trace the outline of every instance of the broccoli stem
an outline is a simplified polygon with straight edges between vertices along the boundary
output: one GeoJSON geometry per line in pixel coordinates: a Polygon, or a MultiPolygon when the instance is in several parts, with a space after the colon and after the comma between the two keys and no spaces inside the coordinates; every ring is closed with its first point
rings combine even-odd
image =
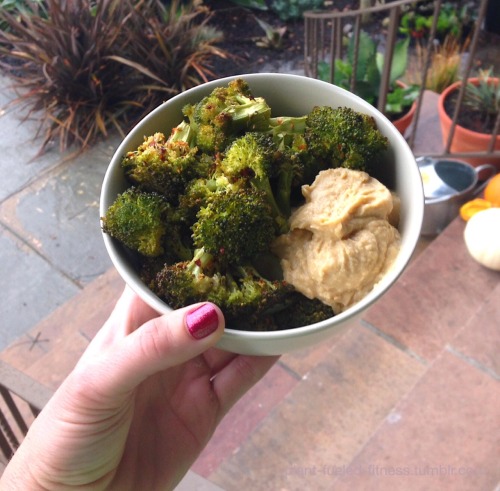
{"type": "Polygon", "coordinates": [[[276,194],[276,198],[275,196],[277,206],[278,206],[283,214],[288,218],[291,214],[291,196],[293,177],[294,177],[292,164],[286,163],[281,165],[278,177],[276,194]]]}
{"type": "Polygon", "coordinates": [[[304,134],[306,126],[307,116],[301,116],[299,117],[277,117],[269,119],[269,127],[268,131],[272,136],[275,142],[278,146],[281,150],[285,147],[290,147],[293,143],[295,135],[304,134]]]}
{"type": "MultiPolygon", "coordinates": [[[[237,133],[244,130],[251,131],[263,131],[268,128],[271,110],[265,100],[259,98],[255,99],[248,99],[240,105],[231,106],[223,112],[231,116],[231,127],[233,132],[237,133]]],[[[242,97],[241,99],[246,99],[242,97]]]]}
{"type": "Polygon", "coordinates": [[[268,202],[271,207],[273,212],[273,216],[277,226],[277,231],[281,234],[287,233],[289,229],[289,225],[287,220],[287,216],[278,204],[272,189],[271,184],[268,178],[261,178],[255,177],[249,180],[255,189],[265,193],[268,202]]]}
{"type": "Polygon", "coordinates": [[[190,147],[194,146],[194,143],[196,139],[196,133],[190,124],[183,120],[177,127],[173,128],[171,133],[167,141],[169,143],[179,142],[179,141],[188,143],[190,147]]]}
{"type": "Polygon", "coordinates": [[[204,248],[199,248],[194,251],[194,254],[192,259],[187,266],[186,270],[192,273],[196,277],[202,274],[206,274],[207,270],[211,268],[213,264],[214,260],[213,256],[209,253],[204,250],[204,248]]]}

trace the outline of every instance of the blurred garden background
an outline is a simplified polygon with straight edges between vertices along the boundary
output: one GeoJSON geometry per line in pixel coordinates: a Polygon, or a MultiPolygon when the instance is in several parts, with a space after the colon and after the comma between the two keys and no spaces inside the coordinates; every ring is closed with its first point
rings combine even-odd
{"type": "MultiPolygon", "coordinates": [[[[208,80],[228,75],[261,71],[283,71],[304,73],[304,12],[314,10],[347,11],[384,2],[337,0],[223,0],[187,2],[154,0],[133,1],[51,0],[3,0],[0,5],[0,67],[17,93],[16,103],[20,103],[30,117],[36,115],[43,135],[41,151],[54,144],[61,150],[81,150],[116,130],[122,136],[145,114],[164,100],[183,90],[208,80]]],[[[439,91],[459,78],[459,59],[467,50],[477,19],[479,0],[452,0],[442,2],[437,29],[438,45],[428,46],[423,42],[431,27],[434,1],[415,2],[402,10],[398,38],[409,40],[405,48],[413,55],[403,75],[411,84],[419,84],[417,65],[423,58],[423,51],[431,49],[441,56],[440,64],[433,69],[427,85],[439,91]]],[[[363,21],[363,29],[375,37],[384,29],[379,16],[363,21]]],[[[500,15],[486,15],[486,20],[495,25],[500,15]]],[[[495,31],[499,26],[477,26],[484,32],[495,31]]],[[[476,70],[487,68],[478,64],[476,70]]]]}

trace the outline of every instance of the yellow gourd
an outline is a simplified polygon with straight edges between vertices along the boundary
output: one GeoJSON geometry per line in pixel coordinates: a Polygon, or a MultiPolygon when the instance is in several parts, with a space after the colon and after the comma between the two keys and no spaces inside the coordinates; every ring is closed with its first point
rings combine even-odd
{"type": "Polygon", "coordinates": [[[500,208],[494,207],[477,212],[467,222],[464,232],[464,240],[469,253],[474,259],[487,268],[500,271],[500,208]]]}
{"type": "Polygon", "coordinates": [[[468,221],[474,215],[479,212],[492,207],[492,203],[484,199],[480,198],[476,198],[467,202],[461,206],[459,212],[461,217],[464,221],[468,221]]]}

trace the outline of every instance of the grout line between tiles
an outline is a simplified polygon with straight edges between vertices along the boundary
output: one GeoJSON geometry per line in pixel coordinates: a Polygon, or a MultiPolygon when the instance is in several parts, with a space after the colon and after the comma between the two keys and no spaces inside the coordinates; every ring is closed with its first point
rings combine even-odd
{"type": "Polygon", "coordinates": [[[84,288],[84,284],[72,277],[66,272],[57,266],[44,255],[35,247],[31,244],[29,240],[22,236],[15,230],[8,225],[0,219],[0,226],[12,235],[24,245],[27,247],[50,266],[50,267],[54,269],[73,284],[79,289],[81,290],[84,288]]]}
{"type": "Polygon", "coordinates": [[[280,367],[298,381],[300,381],[304,378],[280,359],[277,363],[280,367]]]}
{"type": "MultiPolygon", "coordinates": [[[[16,196],[27,192],[30,187],[35,186],[40,182],[44,182],[58,173],[60,168],[69,163],[71,156],[58,158],[55,162],[49,165],[38,174],[36,173],[20,186],[19,188],[15,189],[9,194],[0,200],[0,206],[16,196]]],[[[28,161],[28,165],[36,165],[36,154],[31,161],[28,161]]]]}
{"type": "Polygon", "coordinates": [[[383,339],[398,349],[402,351],[409,356],[417,360],[417,361],[427,367],[429,363],[427,360],[408,348],[392,336],[382,331],[370,323],[363,319],[361,319],[360,323],[362,327],[367,329],[383,339]]]}
{"type": "Polygon", "coordinates": [[[500,382],[500,375],[493,370],[487,367],[474,358],[465,354],[458,350],[453,347],[453,346],[448,344],[445,348],[449,353],[453,355],[477,369],[481,371],[494,379],[500,382]]]}
{"type": "MultiPolygon", "coordinates": [[[[414,381],[392,406],[380,420],[378,424],[374,426],[373,430],[362,443],[357,450],[352,456],[349,462],[345,466],[346,468],[350,468],[364,451],[365,449],[384,428],[384,425],[390,421],[391,417],[397,414],[400,408],[404,408],[416,387],[420,384],[437,360],[442,356],[443,352],[442,352],[435,358],[437,359],[430,362],[423,360],[417,355],[414,355],[418,361],[422,360],[422,364],[426,367],[423,371],[414,381]]],[[[366,322],[366,327],[371,330],[371,328],[376,335],[379,335],[378,330],[366,322]]],[[[408,353],[412,356],[405,348],[400,348],[401,344],[396,341],[395,345],[406,353],[408,353]]],[[[333,481],[332,485],[334,489],[340,477],[340,476],[333,481]]],[[[390,336],[384,335],[386,333],[379,333],[384,340],[386,336],[390,338],[390,336]]],[[[393,344],[390,339],[387,339],[387,341],[393,344]]],[[[360,323],[364,323],[363,319],[360,323]]]]}

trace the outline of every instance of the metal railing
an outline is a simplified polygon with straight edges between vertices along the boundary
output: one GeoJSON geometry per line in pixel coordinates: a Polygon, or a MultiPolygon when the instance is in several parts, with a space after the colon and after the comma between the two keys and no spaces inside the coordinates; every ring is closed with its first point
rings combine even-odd
{"type": "Polygon", "coordinates": [[[0,360],[0,452],[4,460],[0,459],[0,463],[6,463],[13,455],[24,438],[33,420],[48,401],[52,395],[52,391],[40,384],[24,373],[0,360]]]}
{"type": "MultiPolygon", "coordinates": [[[[320,79],[318,68],[321,62],[329,67],[328,82],[333,83],[335,75],[335,60],[345,59],[347,51],[346,32],[353,37],[350,42],[354,47],[352,74],[356,74],[359,52],[361,31],[368,22],[379,22],[378,26],[371,25],[371,30],[376,33],[384,55],[384,61],[380,79],[380,89],[377,99],[377,107],[382,113],[385,107],[389,88],[390,73],[396,43],[399,37],[399,30],[402,13],[415,8],[423,0],[396,0],[389,3],[362,9],[339,11],[308,11],[304,13],[305,28],[304,43],[304,68],[306,76],[320,79]]],[[[432,24],[425,38],[425,49],[419,79],[421,80],[413,122],[405,136],[416,156],[425,155],[441,158],[473,158],[500,159],[500,148],[494,149],[500,125],[500,114],[497,118],[491,138],[485,150],[469,152],[453,152],[451,148],[456,129],[457,120],[462,108],[466,85],[461,83],[448,138],[440,145],[442,149],[433,152],[415,148],[415,140],[425,95],[427,77],[431,68],[432,46],[436,44],[438,19],[442,8],[443,0],[435,0],[431,3],[432,9],[432,24]]],[[[463,57],[460,70],[460,79],[465,80],[474,75],[474,63],[476,59],[482,26],[485,18],[488,0],[480,0],[473,30],[467,48],[467,56],[463,57]]],[[[349,90],[355,93],[356,80],[352,75],[349,90]]]]}

